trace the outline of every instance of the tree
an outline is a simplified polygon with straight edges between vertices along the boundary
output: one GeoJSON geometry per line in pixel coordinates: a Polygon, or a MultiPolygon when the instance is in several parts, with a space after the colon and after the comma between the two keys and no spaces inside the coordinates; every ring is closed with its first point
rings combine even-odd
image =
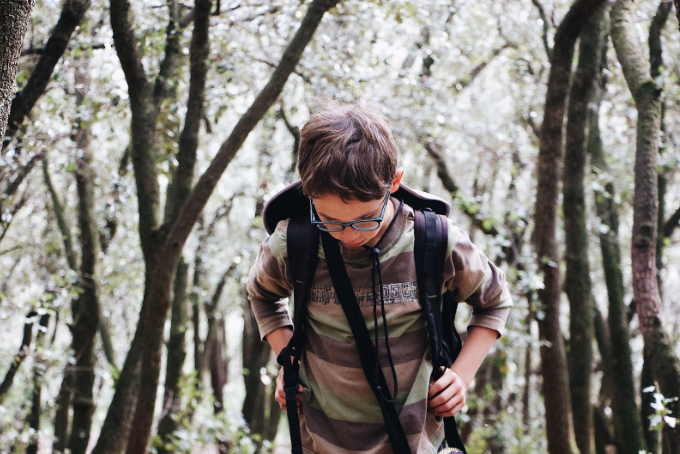
{"type": "Polygon", "coordinates": [[[543,393],[546,411],[546,423],[548,442],[548,449],[551,454],[572,453],[572,430],[569,385],[567,378],[567,366],[559,319],[561,289],[559,271],[560,260],[556,238],[557,202],[560,164],[562,158],[562,131],[567,93],[575,42],[585,21],[605,2],[576,0],[560,24],[555,35],[546,97],[544,118],[541,128],[537,169],[538,183],[534,213],[535,227],[533,237],[539,269],[543,275],[543,287],[538,294],[544,316],[539,319],[539,332],[542,340],[541,353],[543,377],[543,393]]]}
{"type": "MultiPolygon", "coordinates": [[[[662,324],[661,303],[656,274],[656,253],[658,217],[657,157],[659,148],[658,140],[660,128],[660,89],[650,76],[650,66],[645,60],[634,27],[632,1],[618,0],[613,7],[611,13],[612,28],[611,33],[614,46],[630,91],[635,101],[638,113],[635,167],[635,185],[632,252],[633,288],[640,327],[645,343],[645,350],[651,361],[654,374],[662,393],[668,397],[677,397],[680,393],[680,364],[662,324]]],[[[671,453],[680,450],[680,427],[673,429],[665,427],[664,442],[671,453]]],[[[677,416],[680,406],[677,401],[668,404],[672,414],[677,416]]]]}
{"type": "MultiPolygon", "coordinates": [[[[154,150],[156,111],[153,107],[151,90],[137,49],[132,28],[130,5],[126,0],[111,0],[111,20],[117,52],[128,83],[132,114],[132,153],[140,212],[139,220],[141,243],[147,269],[145,296],[140,313],[140,322],[119,381],[120,388],[123,374],[130,377],[124,391],[125,399],[119,398],[116,412],[125,411],[123,402],[129,403],[133,396],[135,371],[140,353],[142,358],[141,384],[134,419],[134,429],[129,435],[127,453],[146,452],[154,413],[155,395],[158,384],[163,327],[170,302],[170,287],[182,248],[219,178],[250,132],[275,101],[326,11],[334,6],[338,1],[317,0],[312,3],[295,36],[284,53],[270,80],[238,123],[181,207],[176,220],[159,228],[156,214],[159,206],[159,191],[154,168],[154,150]]],[[[110,412],[106,420],[124,422],[116,431],[108,432],[115,438],[122,438],[132,423],[110,412]]],[[[108,443],[101,438],[94,452],[103,452],[108,443]]],[[[116,387],[116,394],[124,392],[116,387]]],[[[107,429],[106,421],[102,432],[107,429]]]]}
{"type": "Polygon", "coordinates": [[[584,184],[588,127],[588,111],[594,87],[593,81],[600,67],[601,33],[605,11],[602,7],[588,18],[581,31],[578,63],[570,90],[564,162],[563,203],[566,243],[566,272],[564,285],[570,304],[570,322],[569,383],[571,391],[572,412],[576,442],[582,454],[593,452],[593,419],[591,399],[592,340],[594,335],[593,317],[594,309],[588,252],[587,219],[584,184]]]}
{"type": "Polygon", "coordinates": [[[11,0],[3,2],[0,6],[0,36],[3,44],[0,48],[0,61],[1,65],[0,76],[0,137],[4,137],[9,116],[10,104],[15,92],[15,80],[18,68],[18,63],[23,45],[23,41],[35,2],[35,0],[11,0]]]}

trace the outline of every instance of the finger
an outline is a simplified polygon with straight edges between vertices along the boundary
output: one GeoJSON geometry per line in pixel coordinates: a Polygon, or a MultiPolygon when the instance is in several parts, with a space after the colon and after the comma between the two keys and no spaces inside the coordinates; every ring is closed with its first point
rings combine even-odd
{"type": "Polygon", "coordinates": [[[452,399],[456,394],[460,394],[459,390],[454,386],[456,385],[451,385],[443,390],[435,396],[429,399],[428,404],[430,408],[434,409],[438,407],[452,399]]]}
{"type": "Polygon", "coordinates": [[[459,376],[452,371],[453,370],[446,368],[443,374],[435,383],[433,383],[428,392],[428,397],[432,397],[436,395],[449,386],[459,380],[459,376]]]}
{"type": "Polygon", "coordinates": [[[435,414],[441,414],[452,411],[457,407],[462,408],[465,404],[465,396],[462,394],[455,394],[451,399],[431,408],[435,414]]]}
{"type": "Polygon", "coordinates": [[[450,410],[445,412],[435,413],[438,416],[445,417],[449,417],[454,416],[460,412],[464,407],[465,406],[465,402],[461,402],[450,410]]]}

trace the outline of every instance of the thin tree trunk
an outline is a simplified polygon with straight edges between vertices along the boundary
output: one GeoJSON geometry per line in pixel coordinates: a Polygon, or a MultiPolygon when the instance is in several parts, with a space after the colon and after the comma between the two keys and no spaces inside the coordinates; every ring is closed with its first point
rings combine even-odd
{"type": "Polygon", "coordinates": [[[592,342],[594,334],[592,288],[588,255],[588,239],[584,185],[588,123],[588,110],[594,86],[594,80],[600,67],[601,33],[605,12],[603,6],[588,18],[581,31],[578,61],[570,92],[566,131],[566,141],[564,161],[563,206],[566,242],[565,249],[566,272],[564,287],[570,303],[570,328],[569,375],[573,424],[576,442],[581,454],[590,454],[593,450],[593,419],[591,398],[592,342]]]}
{"type": "MultiPolygon", "coordinates": [[[[661,37],[662,31],[668,19],[672,5],[670,2],[662,1],[659,6],[650,26],[649,39],[650,69],[652,78],[656,80],[661,75],[664,63],[663,58],[661,37]]],[[[667,164],[660,169],[658,176],[658,233],[656,251],[657,281],[660,295],[663,298],[662,272],[663,266],[663,253],[666,236],[664,235],[665,215],[665,199],[668,176],[675,168],[667,164]]],[[[659,155],[662,156],[666,153],[666,140],[667,142],[665,123],[665,102],[661,99],[660,126],[660,140],[659,155]]]]}
{"type": "Polygon", "coordinates": [[[13,360],[0,386],[0,404],[2,403],[12,385],[17,372],[26,357],[29,353],[32,340],[32,336],[34,320],[38,313],[32,310],[27,315],[25,319],[22,340],[17,354],[13,356],[13,360]]]}
{"type": "Polygon", "coordinates": [[[0,38],[2,42],[0,46],[0,137],[4,137],[10,113],[10,105],[16,91],[16,77],[19,59],[23,46],[23,42],[28,26],[33,8],[36,0],[9,0],[0,2],[0,38]]]}
{"type": "Polygon", "coordinates": [[[562,160],[562,132],[566,100],[575,42],[584,23],[604,2],[600,0],[592,1],[576,0],[556,31],[546,98],[544,118],[541,128],[537,170],[538,183],[535,207],[535,228],[533,236],[540,271],[543,275],[544,288],[538,291],[543,316],[538,321],[541,344],[542,373],[548,447],[549,454],[572,454],[573,433],[571,420],[570,395],[565,351],[560,325],[560,304],[561,288],[559,270],[560,260],[556,236],[558,187],[560,179],[560,164],[562,160]]]}
{"type": "MultiPolygon", "coordinates": [[[[636,308],[645,345],[652,359],[655,379],[659,384],[660,392],[669,397],[680,395],[680,364],[662,324],[661,303],[656,276],[656,248],[658,217],[657,167],[658,139],[660,128],[660,89],[652,79],[635,31],[631,0],[618,0],[611,11],[612,37],[616,53],[637,108],[638,116],[635,169],[635,182],[632,251],[631,250],[633,287],[636,308]]],[[[670,437],[664,437],[673,453],[680,451],[680,425],[673,430],[668,429],[665,433],[672,432],[670,437]]],[[[678,415],[680,406],[676,400],[668,405],[673,415],[678,415]]]]}
{"type": "MultiPolygon", "coordinates": [[[[31,429],[37,434],[40,429],[40,415],[42,408],[41,402],[43,381],[46,365],[38,356],[42,347],[42,340],[49,322],[50,315],[47,312],[40,317],[38,333],[36,335],[36,354],[34,366],[33,383],[33,388],[31,402],[31,410],[27,421],[31,429]]],[[[26,454],[37,454],[39,440],[37,435],[32,442],[26,447],[26,454]]]]}
{"type": "Polygon", "coordinates": [[[71,371],[72,366],[68,364],[64,368],[63,376],[61,386],[55,402],[54,433],[55,438],[52,449],[56,453],[63,453],[66,449],[69,438],[70,416],[71,401],[74,387],[73,378],[71,371]]]}
{"type": "MultiPolygon", "coordinates": [[[[149,312],[155,316],[148,318],[145,340],[140,394],[146,398],[139,403],[135,418],[135,435],[129,439],[128,452],[132,454],[145,453],[149,439],[155,403],[151,397],[155,394],[158,383],[163,327],[170,301],[170,285],[184,244],[220,177],[249,134],[275,101],[300,58],[304,49],[311,39],[325,12],[336,4],[338,0],[316,0],[311,3],[298,31],[283,54],[280,64],[274,71],[268,83],[236,125],[230,136],[222,146],[208,168],[201,177],[181,209],[176,222],[172,226],[159,256],[158,264],[153,271],[153,275],[149,282],[149,312]]],[[[112,1],[112,22],[115,15],[112,1]]],[[[125,40],[134,38],[129,33],[125,40]]],[[[121,11],[127,16],[127,10],[121,11]]]]}
{"type": "MultiPolygon", "coordinates": [[[[75,172],[78,201],[78,218],[81,248],[81,264],[79,276],[79,282],[82,292],[72,304],[74,321],[72,330],[73,338],[72,349],[76,362],[73,374],[74,391],[73,400],[73,421],[68,447],[73,454],[85,454],[89,442],[92,419],[95,407],[93,392],[96,358],[94,346],[100,325],[100,310],[98,296],[97,272],[100,249],[99,242],[99,231],[95,217],[94,174],[91,166],[92,154],[90,148],[90,118],[81,118],[76,133],[76,147],[83,154],[77,161],[75,172]]],[[[89,58],[85,57],[76,72],[77,100],[78,105],[84,106],[89,90],[89,58]]]]}
{"type": "Polygon", "coordinates": [[[179,384],[186,355],[187,296],[188,266],[185,261],[181,260],[177,268],[176,278],[174,283],[170,333],[167,345],[167,357],[165,386],[162,409],[164,413],[158,425],[158,435],[161,441],[158,453],[165,454],[172,452],[164,448],[165,444],[171,442],[171,436],[178,427],[178,416],[181,412],[181,391],[179,384]]]}
{"type": "MultiPolygon", "coordinates": [[[[82,20],[91,3],[91,0],[70,0],[63,3],[62,11],[58,21],[52,31],[39,60],[32,72],[30,77],[25,86],[13,99],[5,133],[2,149],[4,150],[11,138],[15,137],[21,125],[44,92],[51,79],[55,67],[65,51],[73,33],[82,20]]],[[[8,5],[22,4],[31,6],[35,2],[11,0],[8,5]]],[[[13,16],[5,16],[5,11],[0,11],[0,17],[4,18],[13,16]]],[[[2,2],[3,8],[7,2],[2,2]]]]}
{"type": "Polygon", "coordinates": [[[271,354],[271,349],[268,343],[261,341],[256,323],[248,303],[244,307],[244,327],[242,347],[243,368],[244,372],[244,381],[246,393],[242,408],[243,417],[248,424],[252,433],[263,434],[266,428],[265,411],[270,402],[265,398],[266,386],[262,383],[260,370],[268,364],[271,354]]]}
{"type": "MultiPolygon", "coordinates": [[[[596,85],[596,93],[594,97],[594,107],[590,112],[590,130],[588,146],[593,174],[602,181],[603,190],[597,190],[594,195],[596,212],[601,224],[599,239],[608,298],[608,327],[611,345],[610,356],[613,379],[611,383],[612,404],[615,440],[622,454],[637,454],[643,446],[642,429],[636,402],[636,392],[628,323],[627,308],[624,302],[624,286],[621,265],[621,255],[619,237],[619,224],[618,207],[616,203],[616,190],[610,178],[606,177],[608,171],[602,146],[599,128],[599,110],[606,83],[604,76],[600,76],[600,80],[596,85]]],[[[606,63],[606,43],[603,42],[602,69],[606,63]]]]}

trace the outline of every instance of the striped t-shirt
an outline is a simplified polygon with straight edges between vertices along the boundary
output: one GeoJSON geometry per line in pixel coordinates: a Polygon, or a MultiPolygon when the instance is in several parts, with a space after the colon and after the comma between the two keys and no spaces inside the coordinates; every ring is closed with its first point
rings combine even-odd
{"type": "MultiPolygon", "coordinates": [[[[322,245],[309,298],[304,357],[301,363],[301,381],[304,387],[300,418],[303,448],[306,453],[325,453],[380,454],[392,452],[378,402],[364,374],[355,342],[349,324],[333,289],[322,245]]],[[[398,395],[395,405],[413,454],[434,453],[444,440],[443,421],[427,409],[427,397],[432,366],[429,360],[428,330],[420,306],[414,258],[414,217],[412,208],[405,205],[383,240],[380,256],[385,308],[390,348],[397,375],[398,395]]],[[[472,243],[466,233],[449,223],[448,259],[444,264],[444,285],[451,290],[457,290],[457,298],[473,306],[473,314],[468,325],[487,327],[501,334],[512,302],[507,288],[504,274],[472,243]]],[[[282,327],[293,327],[285,299],[291,294],[293,286],[288,263],[286,237],[287,221],[281,221],[272,236],[263,242],[256,262],[249,275],[248,292],[263,340],[271,332],[282,327]]],[[[370,335],[374,337],[374,326],[371,273],[372,265],[368,250],[348,250],[340,245],[341,253],[370,335]]],[[[380,305],[378,305],[379,360],[389,387],[393,391],[392,375],[387,358],[380,305]]]]}

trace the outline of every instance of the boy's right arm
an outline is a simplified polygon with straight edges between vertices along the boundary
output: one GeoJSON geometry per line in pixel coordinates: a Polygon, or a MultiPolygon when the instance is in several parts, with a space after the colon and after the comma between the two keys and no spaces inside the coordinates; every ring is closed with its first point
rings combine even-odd
{"type": "Polygon", "coordinates": [[[290,331],[293,326],[288,309],[288,304],[286,300],[291,294],[293,289],[292,281],[287,264],[287,254],[286,237],[287,221],[281,221],[270,238],[269,236],[262,244],[255,262],[248,276],[248,294],[252,309],[256,319],[262,340],[273,342],[269,339],[272,335],[275,340],[272,346],[277,353],[282,348],[277,341],[281,341],[285,337],[272,333],[284,328],[290,331]]]}

